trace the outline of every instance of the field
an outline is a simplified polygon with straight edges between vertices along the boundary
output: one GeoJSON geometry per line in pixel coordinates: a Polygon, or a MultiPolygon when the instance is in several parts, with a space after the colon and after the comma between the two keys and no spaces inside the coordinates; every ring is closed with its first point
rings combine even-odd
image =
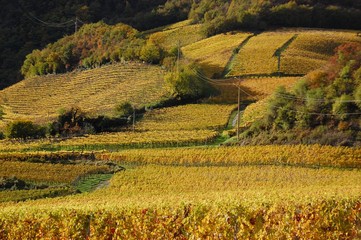
{"type": "Polygon", "coordinates": [[[348,42],[361,42],[361,38],[354,32],[330,31],[310,30],[300,31],[296,39],[287,49],[282,55],[281,66],[281,72],[289,74],[305,74],[324,65],[329,58],[334,54],[334,49],[343,43],[348,42]]]}
{"type": "Polygon", "coordinates": [[[109,65],[95,69],[58,75],[51,75],[26,79],[19,83],[0,92],[1,104],[5,112],[5,121],[17,119],[26,119],[34,121],[38,123],[45,123],[56,118],[61,109],[69,109],[73,106],[77,106],[84,111],[94,115],[113,115],[116,104],[127,100],[139,107],[152,103],[158,102],[167,92],[164,86],[163,75],[164,74],[160,67],[135,63],[109,65]]]}
{"type": "Polygon", "coordinates": [[[201,25],[199,24],[191,25],[188,21],[184,21],[177,24],[173,24],[165,28],[160,31],[150,34],[149,38],[167,50],[171,50],[178,47],[178,42],[180,47],[202,40],[204,36],[201,31],[201,25]]]}
{"type": "Polygon", "coordinates": [[[229,77],[241,75],[258,74],[271,74],[277,72],[277,57],[275,57],[275,53],[277,49],[281,48],[284,44],[294,36],[294,33],[286,31],[281,31],[277,32],[265,32],[260,34],[253,37],[241,48],[239,52],[234,59],[232,64],[231,71],[228,75],[229,77]]]}
{"type": "Polygon", "coordinates": [[[157,149],[129,150],[111,153],[99,153],[98,158],[105,160],[111,160],[123,164],[151,164],[174,165],[216,166],[253,165],[286,165],[310,167],[328,167],[351,168],[361,168],[361,149],[342,147],[332,147],[316,145],[310,146],[296,145],[298,146],[256,146],[234,147],[202,148],[162,149],[157,149]]]}
{"type": "Polygon", "coordinates": [[[334,49],[343,43],[350,42],[361,42],[361,39],[355,31],[311,30],[307,29],[285,29],[280,31],[266,32],[254,36],[243,46],[235,57],[231,64],[231,71],[227,76],[229,77],[241,75],[257,75],[276,74],[278,70],[278,65],[277,50],[280,49],[281,55],[280,72],[284,74],[295,75],[303,75],[324,65],[327,61],[334,53],[334,49]],[[294,39],[288,46],[287,41],[291,40],[294,36],[294,39]]]}
{"type": "MultiPolygon", "coordinates": [[[[0,178],[3,182],[13,177],[23,180],[30,186],[24,190],[9,188],[0,192],[0,239],[199,239],[361,239],[361,148],[323,146],[319,145],[225,146],[224,142],[234,130],[228,126],[236,113],[238,75],[258,75],[254,76],[241,76],[240,88],[242,106],[252,102],[243,113],[241,126],[249,126],[265,109],[267,99],[280,84],[290,90],[299,77],[272,77],[277,71],[277,54],[281,53],[281,72],[285,74],[302,74],[317,67],[332,55],[332,49],[341,43],[349,41],[359,41],[354,32],[288,29],[257,34],[243,33],[227,33],[205,39],[201,32],[201,25],[191,25],[189,21],[179,23],[141,33],[169,50],[180,44],[185,58],[198,62],[204,69],[208,77],[219,76],[229,70],[228,79],[211,80],[221,94],[190,104],[154,109],[147,107],[145,113],[137,113],[137,122],[119,131],[65,138],[49,138],[38,140],[0,140],[0,178]]],[[[164,72],[161,67],[137,63],[120,63],[95,69],[64,74],[30,78],[0,92],[0,103],[6,114],[2,126],[14,119],[27,119],[44,124],[56,118],[59,111],[75,105],[93,116],[104,114],[112,117],[116,103],[127,100],[139,108],[159,101],[168,93],[163,81],[164,72]]]]}
{"type": "Polygon", "coordinates": [[[0,235],[2,239],[17,239],[18,234],[27,238],[65,238],[80,239],[89,237],[93,239],[122,238],[146,239],[150,237],[155,238],[172,238],[176,239],[191,238],[261,238],[271,239],[278,238],[331,238],[360,237],[361,205],[360,201],[361,181],[361,173],[359,169],[339,168],[349,166],[360,167],[359,150],[348,148],[339,148],[315,146],[285,146],[280,148],[270,147],[195,149],[166,149],[159,151],[130,150],[119,153],[119,157],[143,156],[150,163],[154,162],[162,164],[166,161],[170,166],[148,164],[130,168],[116,174],[111,180],[109,187],[86,194],[12,204],[6,203],[0,204],[0,235]],[[267,157],[270,165],[258,163],[252,166],[252,159],[261,159],[267,157]],[[222,165],[216,166],[209,164],[203,166],[193,166],[202,163],[202,159],[222,165]],[[174,166],[174,161],[182,161],[180,155],[192,163],[180,162],[183,166],[174,166]],[[277,161],[285,164],[293,162],[295,166],[275,165],[277,161]],[[270,155],[278,155],[273,163],[270,155]],[[319,162],[318,167],[310,167],[319,162]]]}
{"type": "Polygon", "coordinates": [[[79,165],[67,165],[57,164],[37,163],[0,161],[0,177],[10,177],[15,176],[20,179],[26,181],[46,183],[50,184],[59,183],[71,183],[81,176],[88,174],[92,174],[102,172],[107,172],[111,169],[105,166],[79,165]]]}
{"type": "Polygon", "coordinates": [[[103,147],[110,146],[130,148],[131,147],[148,147],[171,146],[196,145],[203,144],[210,144],[214,138],[218,136],[218,131],[222,128],[226,126],[230,112],[236,107],[232,105],[191,104],[189,105],[158,109],[146,113],[140,122],[135,125],[135,133],[130,130],[125,132],[111,133],[95,135],[90,135],[85,137],[66,140],[58,144],[54,144],[55,147],[59,146],[63,149],[70,149],[77,146],[84,146],[86,150],[87,147],[96,146],[103,147]]]}
{"type": "MultiPolygon", "coordinates": [[[[241,101],[256,101],[261,100],[271,95],[278,86],[284,86],[288,89],[291,89],[295,83],[299,80],[299,77],[261,77],[259,78],[241,78],[240,87],[241,85],[241,95],[240,97],[241,101]]],[[[239,79],[233,79],[223,80],[214,83],[213,86],[219,91],[219,95],[212,97],[210,101],[223,103],[225,102],[232,103],[236,103],[238,98],[238,89],[239,79]]]]}
{"type": "Polygon", "coordinates": [[[24,143],[14,141],[4,140],[0,141],[0,151],[6,152],[11,151],[40,150],[44,149],[53,150],[100,150],[109,148],[113,149],[126,148],[133,148],[176,146],[203,145],[211,144],[219,134],[220,130],[226,126],[230,115],[232,111],[236,106],[227,104],[191,104],[187,105],[160,109],[158,109],[147,112],[135,126],[135,132],[130,128],[122,132],[95,134],[97,135],[88,135],[62,140],[48,140],[32,141],[24,143]]]}
{"type": "Polygon", "coordinates": [[[184,54],[185,58],[193,60],[198,63],[199,63],[205,73],[208,77],[212,77],[215,74],[219,74],[223,72],[235,49],[248,37],[252,34],[240,32],[242,33],[230,33],[217,35],[194,43],[188,45],[182,48],[182,53],[184,54]]]}

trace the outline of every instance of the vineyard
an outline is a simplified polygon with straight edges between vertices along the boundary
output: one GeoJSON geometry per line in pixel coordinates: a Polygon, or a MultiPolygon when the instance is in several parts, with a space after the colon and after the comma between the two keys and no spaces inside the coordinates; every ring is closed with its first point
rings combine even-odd
{"type": "Polygon", "coordinates": [[[321,31],[311,30],[303,31],[301,30],[295,40],[287,49],[283,54],[281,64],[281,72],[289,74],[305,74],[324,65],[327,61],[334,53],[335,48],[345,42],[361,42],[361,38],[354,32],[328,31],[321,31]]]}
{"type": "Polygon", "coordinates": [[[321,169],[269,166],[198,167],[181,167],[148,165],[116,174],[112,179],[109,187],[86,195],[79,195],[14,204],[0,204],[1,239],[18,239],[19,234],[26,238],[62,238],[83,239],[88,237],[92,239],[125,238],[147,239],[151,236],[155,238],[229,238],[234,237],[267,238],[265,239],[303,237],[308,239],[333,237],[342,238],[348,236],[352,238],[360,237],[361,205],[359,201],[361,186],[361,174],[359,170],[321,169]]]}
{"type": "Polygon", "coordinates": [[[103,160],[110,160],[115,161],[121,164],[143,164],[186,165],[218,166],[251,165],[286,165],[310,167],[329,167],[352,168],[361,168],[361,149],[356,148],[338,147],[332,147],[316,145],[309,146],[299,145],[295,146],[255,146],[233,147],[205,148],[160,149],[125,150],[125,151],[109,153],[100,153],[97,157],[103,160]]]}
{"type": "Polygon", "coordinates": [[[279,32],[268,32],[262,33],[251,38],[243,48],[241,48],[239,52],[236,56],[232,65],[231,72],[227,75],[232,76],[255,74],[271,74],[277,72],[277,58],[274,53],[280,48],[290,39],[295,35],[291,32],[285,31],[286,32],[281,31],[279,32]]]}
{"type": "Polygon", "coordinates": [[[28,181],[40,182],[52,184],[57,183],[70,183],[80,176],[88,174],[91,174],[107,172],[111,169],[105,166],[79,165],[70,165],[54,164],[38,163],[18,162],[0,161],[0,177],[8,177],[15,176],[20,179],[28,181]]]}
{"type": "Polygon", "coordinates": [[[105,149],[110,146],[128,148],[134,147],[138,148],[151,147],[176,146],[201,145],[211,144],[214,139],[219,135],[219,131],[227,125],[230,113],[237,106],[233,105],[211,104],[188,104],[188,105],[159,109],[154,110],[146,113],[140,121],[135,126],[135,131],[130,130],[125,132],[109,133],[69,139],[54,145],[54,147],[59,147],[62,149],[70,150],[75,147],[81,147],[82,149],[89,150],[93,149],[93,145],[97,149],[105,149]]]}
{"type": "Polygon", "coordinates": [[[227,125],[229,116],[232,111],[237,106],[224,104],[191,104],[182,106],[158,109],[147,112],[135,126],[135,132],[130,128],[120,132],[96,134],[97,135],[88,135],[55,141],[47,139],[27,142],[25,143],[8,140],[0,140],[0,151],[6,152],[13,151],[23,151],[48,149],[49,150],[101,150],[109,148],[114,149],[135,147],[136,148],[155,147],[176,146],[205,145],[211,144],[218,135],[220,130],[227,125]]]}
{"type": "Polygon", "coordinates": [[[234,33],[222,34],[211,37],[194,43],[186,46],[182,48],[182,51],[185,57],[185,58],[193,60],[199,63],[205,73],[208,77],[212,77],[215,74],[219,74],[223,72],[228,62],[235,50],[247,37],[251,36],[249,33],[234,33]]]}
{"type": "Polygon", "coordinates": [[[243,46],[235,57],[231,65],[231,72],[227,74],[229,77],[241,75],[257,75],[274,74],[278,72],[278,51],[281,55],[280,72],[284,74],[296,75],[305,74],[320,67],[325,64],[328,59],[334,54],[334,49],[343,43],[350,42],[361,42],[361,38],[354,32],[350,31],[346,32],[340,31],[320,30],[286,29],[281,31],[265,32],[251,37],[247,43],[243,46]]]}
{"type": "Polygon", "coordinates": [[[202,32],[202,25],[186,21],[141,33],[145,40],[151,40],[169,52],[180,46],[184,58],[199,63],[207,76],[196,75],[211,84],[219,91],[218,95],[189,104],[154,109],[150,106],[164,99],[168,92],[163,79],[165,72],[162,67],[140,63],[119,63],[94,69],[63,74],[29,78],[0,92],[0,104],[5,114],[0,127],[15,119],[27,119],[43,124],[53,121],[61,110],[76,106],[91,116],[105,115],[113,117],[116,104],[127,100],[139,108],[145,107],[143,112],[136,112],[136,121],[113,132],[38,139],[0,139],[0,188],[9,179],[26,181],[27,188],[5,187],[0,189],[0,239],[253,239],[361,239],[361,148],[306,145],[228,146],[234,131],[230,126],[234,122],[239,82],[242,107],[248,105],[242,113],[241,127],[247,127],[267,110],[267,99],[280,84],[290,90],[300,77],[272,76],[278,74],[278,57],[281,56],[281,73],[293,75],[303,74],[323,64],[339,44],[350,41],[360,41],[355,32],[291,29],[259,33],[234,32],[205,38],[202,32]],[[228,79],[208,79],[227,74],[228,79]]]}
{"type": "Polygon", "coordinates": [[[241,95],[240,97],[241,101],[256,101],[261,100],[271,95],[277,87],[285,85],[286,89],[291,89],[295,83],[299,80],[299,77],[262,77],[260,78],[241,78],[240,84],[238,78],[234,79],[222,80],[218,82],[213,83],[213,87],[219,91],[219,95],[212,97],[211,101],[215,102],[224,103],[236,103],[238,98],[238,83],[241,88],[241,95]]]}
{"type": "Polygon", "coordinates": [[[192,43],[196,42],[204,38],[203,34],[201,32],[201,25],[199,24],[191,25],[188,21],[184,21],[179,23],[171,25],[160,31],[150,34],[149,37],[151,39],[156,43],[167,50],[171,50],[178,47],[178,42],[180,46],[185,46],[192,43]]]}
{"type": "Polygon", "coordinates": [[[112,116],[116,105],[123,101],[130,101],[137,106],[143,106],[147,104],[158,102],[167,91],[163,85],[163,72],[159,67],[149,65],[134,63],[111,65],[95,69],[58,75],[50,75],[42,77],[36,77],[24,80],[17,84],[0,92],[1,105],[3,106],[5,113],[6,121],[17,119],[28,119],[40,123],[48,122],[58,116],[60,110],[76,106],[89,113],[95,115],[108,115],[112,116]]]}

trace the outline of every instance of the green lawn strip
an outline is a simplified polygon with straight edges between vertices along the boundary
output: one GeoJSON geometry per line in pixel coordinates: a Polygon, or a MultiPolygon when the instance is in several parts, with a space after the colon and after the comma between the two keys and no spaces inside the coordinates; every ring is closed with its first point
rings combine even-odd
{"type": "Polygon", "coordinates": [[[83,193],[84,192],[90,192],[94,190],[98,187],[104,185],[102,184],[106,184],[106,182],[110,180],[113,175],[114,174],[93,174],[81,178],[77,181],[74,183],[76,190],[77,190],[83,193]]]}

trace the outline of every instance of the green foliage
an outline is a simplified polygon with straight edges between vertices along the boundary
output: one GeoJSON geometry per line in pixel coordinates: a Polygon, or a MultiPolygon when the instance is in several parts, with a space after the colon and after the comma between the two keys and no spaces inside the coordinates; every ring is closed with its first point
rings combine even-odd
{"type": "Polygon", "coordinates": [[[345,94],[338,98],[337,98],[332,107],[332,113],[336,115],[339,120],[346,120],[351,117],[349,114],[349,113],[353,113],[355,111],[353,101],[355,99],[351,96],[345,94]]]}
{"type": "Polygon", "coordinates": [[[133,114],[133,107],[131,103],[129,102],[122,102],[118,104],[115,109],[116,115],[120,117],[127,117],[133,114]]]}
{"type": "Polygon", "coordinates": [[[204,80],[197,76],[197,72],[201,70],[193,65],[187,65],[179,67],[179,73],[175,71],[168,73],[165,77],[166,82],[169,86],[173,95],[182,99],[192,98],[191,99],[197,98],[204,97],[212,93],[212,89],[210,85],[204,80]]]}
{"type": "MultiPolygon", "coordinates": [[[[52,44],[49,44],[44,50],[35,50],[27,56],[21,69],[22,74],[26,77],[37,75],[42,75],[52,73],[59,73],[74,69],[78,67],[89,68],[99,66],[112,61],[140,59],[140,51],[145,42],[138,38],[138,31],[127,25],[123,24],[119,24],[112,26],[100,22],[95,24],[86,24],[75,34],[65,37],[52,44]]],[[[150,59],[154,61],[156,59],[150,59]]]]}
{"type": "Polygon", "coordinates": [[[142,47],[140,55],[140,59],[146,62],[151,63],[157,64],[161,61],[162,55],[162,50],[160,47],[153,43],[148,43],[142,47]]]}
{"type": "Polygon", "coordinates": [[[86,119],[86,114],[80,109],[76,107],[72,107],[71,109],[67,111],[63,110],[60,111],[60,114],[57,121],[52,123],[50,126],[50,134],[53,135],[59,134],[64,135],[74,135],[83,133],[87,126],[85,119],[86,119]]]}
{"type": "Polygon", "coordinates": [[[319,70],[312,72],[302,79],[296,84],[291,92],[286,91],[283,87],[277,89],[268,102],[268,111],[264,115],[262,119],[252,125],[250,128],[252,132],[258,132],[262,129],[285,130],[289,130],[294,128],[301,129],[312,129],[322,125],[339,130],[358,130],[360,126],[358,123],[361,112],[361,86],[360,82],[361,50],[361,44],[351,43],[347,43],[337,48],[335,55],[326,66],[319,70]]]}
{"type": "Polygon", "coordinates": [[[274,129],[280,129],[287,130],[293,127],[296,117],[293,104],[294,104],[294,100],[293,100],[295,96],[287,92],[285,88],[282,86],[277,88],[273,96],[268,103],[268,108],[266,116],[267,121],[267,125],[271,126],[274,129]]]}
{"type": "Polygon", "coordinates": [[[354,95],[354,99],[355,97],[356,104],[361,111],[361,83],[356,89],[354,95]]]}
{"type": "Polygon", "coordinates": [[[0,177],[0,191],[7,190],[20,190],[25,189],[28,187],[25,181],[18,179],[15,177],[0,177]]]}
{"type": "MultiPolygon", "coordinates": [[[[137,29],[144,30],[166,25],[187,19],[188,13],[191,6],[191,1],[187,0],[133,0],[125,1],[103,0],[79,0],[75,1],[63,0],[52,1],[38,0],[19,0],[17,1],[3,1],[0,11],[0,20],[3,26],[0,30],[0,76],[1,82],[0,88],[3,88],[22,79],[19,70],[24,62],[26,55],[30,54],[34,49],[41,49],[63,37],[74,33],[74,23],[68,21],[75,20],[76,15],[82,22],[89,23],[94,23],[102,20],[108,24],[113,24],[121,22],[131,25],[137,29]],[[31,17],[28,13],[46,22],[54,24],[68,22],[60,27],[50,27],[31,17]]],[[[59,61],[49,59],[54,65],[48,68],[57,68],[50,72],[64,72],[59,70],[65,66],[58,66],[59,61]]],[[[40,66],[37,67],[32,75],[35,75],[40,66]]],[[[78,22],[80,28],[84,23],[78,22]]],[[[110,53],[117,52],[112,50],[110,53]]],[[[64,44],[64,48],[68,47],[64,44]]]]}
{"type": "Polygon", "coordinates": [[[305,79],[300,79],[295,85],[293,88],[293,92],[294,92],[296,96],[301,98],[305,97],[308,90],[308,85],[305,79]]]}
{"type": "Polygon", "coordinates": [[[12,138],[18,138],[22,139],[33,138],[40,138],[45,137],[46,133],[46,128],[35,124],[30,121],[17,121],[10,123],[7,127],[7,137],[12,138]]]}
{"type": "Polygon", "coordinates": [[[230,0],[226,1],[212,0],[201,0],[193,3],[189,16],[194,22],[203,22],[206,35],[210,36],[218,33],[241,28],[246,29],[264,29],[269,26],[272,27],[276,26],[281,27],[312,27],[335,28],[347,28],[358,29],[361,22],[361,12],[359,5],[351,3],[345,3],[341,1],[334,1],[331,3],[321,3],[318,1],[298,1],[290,0],[286,1],[272,0],[266,1],[230,0]]]}

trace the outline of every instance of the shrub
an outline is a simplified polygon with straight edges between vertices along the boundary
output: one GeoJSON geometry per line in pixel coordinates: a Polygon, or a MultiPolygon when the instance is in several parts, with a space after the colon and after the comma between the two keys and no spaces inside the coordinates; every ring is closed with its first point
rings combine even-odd
{"type": "Polygon", "coordinates": [[[30,121],[17,121],[10,123],[7,127],[7,136],[10,138],[18,138],[22,139],[33,138],[40,138],[45,137],[46,133],[46,128],[35,124],[30,121]]]}
{"type": "Polygon", "coordinates": [[[140,59],[146,62],[156,64],[160,63],[160,62],[162,58],[162,49],[158,46],[152,43],[148,43],[142,47],[140,55],[140,59]]]}
{"type": "Polygon", "coordinates": [[[205,97],[213,93],[213,89],[207,81],[197,74],[203,75],[198,67],[194,65],[186,65],[180,67],[179,72],[171,72],[166,75],[165,78],[166,83],[168,84],[174,97],[177,97],[181,99],[194,99],[198,98],[205,97]]]}
{"type": "Polygon", "coordinates": [[[122,102],[116,106],[115,111],[117,116],[120,117],[127,117],[133,114],[133,107],[131,103],[129,102],[122,102]]]}
{"type": "Polygon", "coordinates": [[[349,112],[350,113],[354,112],[354,104],[351,102],[354,100],[352,96],[348,95],[342,95],[340,98],[336,99],[336,100],[332,107],[332,113],[338,116],[336,118],[340,120],[347,120],[350,116],[349,112]]]}
{"type": "Polygon", "coordinates": [[[16,177],[9,178],[7,177],[0,177],[0,190],[20,190],[25,189],[28,187],[26,183],[26,182],[16,178],[16,177]]]}

